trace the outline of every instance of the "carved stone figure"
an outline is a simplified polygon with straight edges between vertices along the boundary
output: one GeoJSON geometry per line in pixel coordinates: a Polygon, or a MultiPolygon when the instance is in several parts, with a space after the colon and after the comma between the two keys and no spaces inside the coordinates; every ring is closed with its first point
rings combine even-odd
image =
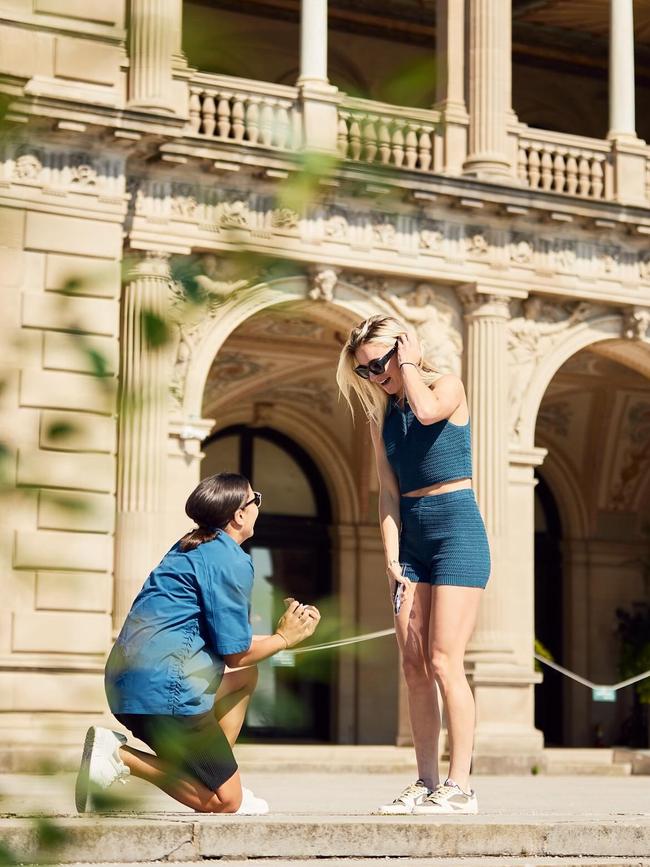
{"type": "Polygon", "coordinates": [[[312,276],[312,287],[308,292],[308,297],[313,300],[318,301],[333,301],[336,287],[338,280],[338,270],[331,268],[326,268],[316,271],[312,276]]]}
{"type": "Polygon", "coordinates": [[[539,296],[531,296],[522,303],[522,315],[511,319],[508,323],[508,346],[509,380],[508,398],[510,431],[515,440],[519,438],[521,425],[521,404],[524,391],[530,382],[539,359],[547,352],[558,336],[579,322],[583,321],[595,312],[596,308],[592,304],[580,302],[574,305],[572,310],[568,311],[563,305],[549,303],[539,296]]]}
{"type": "Polygon", "coordinates": [[[399,318],[414,326],[422,342],[425,357],[440,373],[453,373],[461,375],[462,339],[459,327],[454,321],[458,316],[457,311],[443,300],[433,287],[421,282],[411,292],[403,296],[384,290],[379,293],[380,297],[395,310],[399,318]]]}
{"type": "Polygon", "coordinates": [[[623,335],[626,339],[650,342],[650,308],[640,307],[635,307],[628,311],[624,314],[623,329],[623,335]]]}

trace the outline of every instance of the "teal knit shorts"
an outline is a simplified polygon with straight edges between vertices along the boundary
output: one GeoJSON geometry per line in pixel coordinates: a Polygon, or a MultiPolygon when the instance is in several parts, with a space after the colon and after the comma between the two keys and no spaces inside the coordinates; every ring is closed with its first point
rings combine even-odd
{"type": "Polygon", "coordinates": [[[400,562],[404,568],[404,575],[412,581],[434,584],[485,588],[490,576],[491,565],[489,544],[485,527],[472,488],[467,488],[445,493],[418,497],[401,497],[400,505],[401,521],[400,546],[400,562]]]}

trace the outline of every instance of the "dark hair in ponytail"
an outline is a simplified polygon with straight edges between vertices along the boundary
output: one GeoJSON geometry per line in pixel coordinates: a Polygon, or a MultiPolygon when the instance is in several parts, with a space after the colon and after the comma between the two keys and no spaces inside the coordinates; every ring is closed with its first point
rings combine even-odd
{"type": "Polygon", "coordinates": [[[227,525],[235,513],[244,503],[249,489],[249,482],[243,475],[232,473],[220,473],[203,479],[190,495],[185,506],[185,512],[198,526],[181,538],[179,543],[181,551],[187,551],[196,548],[202,543],[214,540],[227,525]]]}

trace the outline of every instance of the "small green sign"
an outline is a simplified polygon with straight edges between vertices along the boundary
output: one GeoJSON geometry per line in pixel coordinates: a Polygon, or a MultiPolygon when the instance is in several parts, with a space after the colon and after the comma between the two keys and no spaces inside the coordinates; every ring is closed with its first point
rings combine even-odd
{"type": "Polygon", "coordinates": [[[592,688],[592,700],[596,702],[616,702],[616,691],[613,687],[601,686],[592,688]]]}

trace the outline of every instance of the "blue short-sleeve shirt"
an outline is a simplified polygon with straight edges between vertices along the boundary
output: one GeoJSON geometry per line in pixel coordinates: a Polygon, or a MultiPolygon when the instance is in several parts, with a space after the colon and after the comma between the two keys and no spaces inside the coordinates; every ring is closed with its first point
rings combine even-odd
{"type": "Polygon", "coordinates": [[[224,655],[243,652],[251,646],[250,603],[253,580],[253,561],[227,533],[221,531],[217,538],[188,551],[182,551],[177,543],[150,574],[134,602],[107,661],[104,684],[112,713],[138,714],[192,715],[210,710],[224,670],[224,655]]]}

